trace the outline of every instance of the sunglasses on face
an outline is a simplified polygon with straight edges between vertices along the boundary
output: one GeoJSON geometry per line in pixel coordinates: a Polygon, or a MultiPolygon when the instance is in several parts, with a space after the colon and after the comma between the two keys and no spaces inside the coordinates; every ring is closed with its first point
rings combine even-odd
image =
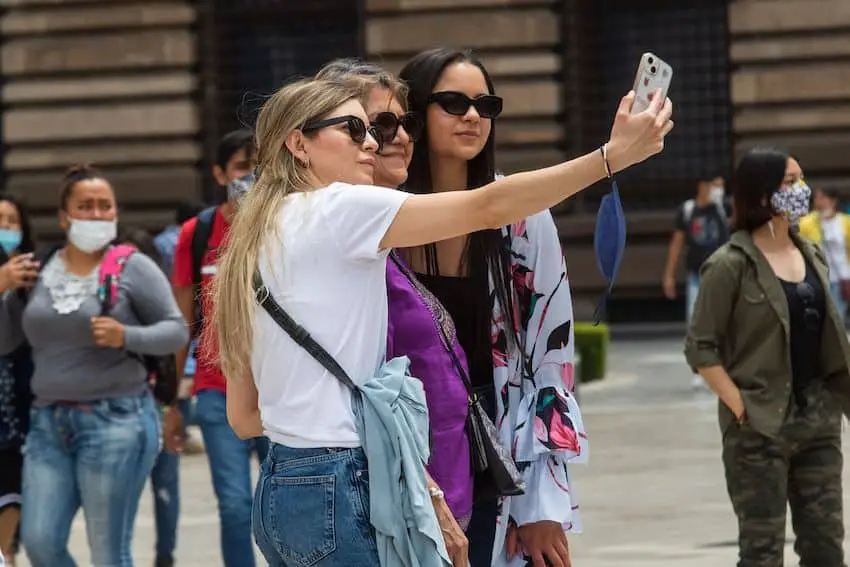
{"type": "Polygon", "coordinates": [[[369,126],[367,127],[365,123],[361,118],[351,115],[346,115],[315,121],[309,122],[300,130],[305,134],[312,133],[324,128],[341,124],[345,124],[349,135],[352,141],[361,146],[365,141],[367,134],[372,136],[376,141],[378,146],[377,151],[380,152],[383,146],[383,138],[376,128],[369,126]]]}
{"type": "Polygon", "coordinates": [[[454,91],[433,92],[428,98],[428,103],[437,103],[446,113],[457,116],[464,116],[472,105],[481,118],[493,119],[499,116],[502,111],[503,103],[503,99],[499,96],[487,94],[478,96],[473,99],[463,93],[454,91]]]}
{"type": "Polygon", "coordinates": [[[396,136],[399,127],[403,128],[413,142],[416,142],[422,134],[423,127],[423,123],[417,114],[413,112],[406,113],[399,117],[394,112],[381,112],[375,116],[370,125],[377,130],[382,137],[384,145],[391,142],[396,136]]]}

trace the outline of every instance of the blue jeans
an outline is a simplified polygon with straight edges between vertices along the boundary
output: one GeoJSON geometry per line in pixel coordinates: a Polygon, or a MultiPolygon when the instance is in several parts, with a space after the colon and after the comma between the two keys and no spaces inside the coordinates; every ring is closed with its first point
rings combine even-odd
{"type": "Polygon", "coordinates": [[[72,521],[79,508],[83,508],[92,564],[98,567],[132,567],[131,545],[135,520],[141,494],[160,448],[160,420],[154,400],[148,393],[141,395],[101,400],[94,403],[69,406],[59,405],[33,409],[30,431],[25,446],[22,514],[21,521],[21,540],[33,567],[76,567],[67,547],[72,521]]]}
{"type": "Polygon", "coordinates": [[[268,440],[264,437],[246,441],[238,438],[228,423],[226,412],[226,398],[224,393],[216,390],[205,390],[197,393],[195,416],[201,431],[210,466],[214,490],[217,500],[220,519],[220,535],[224,567],[255,567],[251,529],[252,489],[251,482],[251,456],[255,450],[261,463],[268,453],[268,440]]]}
{"type": "Polygon", "coordinates": [[[379,567],[375,537],[369,519],[369,490],[367,461],[363,449],[339,449],[323,448],[301,449],[291,448],[275,443],[262,467],[254,502],[253,527],[255,539],[270,567],[379,567]]]}
{"type": "MultiPolygon", "coordinates": [[[[173,557],[176,547],[180,505],[179,480],[179,456],[162,450],[157,457],[151,476],[152,491],[154,498],[154,506],[156,530],[156,551],[157,557],[173,557]]],[[[191,400],[179,400],[177,407],[183,416],[184,432],[191,419],[191,400]]]]}
{"type": "Polygon", "coordinates": [[[700,277],[699,272],[688,272],[686,275],[685,289],[686,309],[686,321],[689,323],[692,317],[700,286],[700,277]]]}
{"type": "Polygon", "coordinates": [[[839,313],[841,322],[844,324],[846,323],[847,304],[842,296],[841,289],[841,284],[838,282],[831,282],[830,285],[829,291],[839,313]]]}

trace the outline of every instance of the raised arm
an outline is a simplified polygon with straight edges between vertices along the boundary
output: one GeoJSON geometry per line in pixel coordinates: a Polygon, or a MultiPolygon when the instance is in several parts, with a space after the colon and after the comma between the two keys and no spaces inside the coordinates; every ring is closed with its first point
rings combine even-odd
{"type": "MultiPolygon", "coordinates": [[[[484,229],[495,229],[522,219],[553,206],[606,177],[606,167],[602,152],[597,150],[573,160],[547,168],[511,175],[475,190],[440,192],[424,195],[413,195],[404,202],[381,242],[381,248],[409,247],[442,240],[484,229]]],[[[634,95],[630,93],[621,100],[607,148],[608,163],[613,173],[642,161],[662,150],[665,137],[673,128],[671,102],[657,97],[646,111],[635,115],[629,114],[634,95]]]]}

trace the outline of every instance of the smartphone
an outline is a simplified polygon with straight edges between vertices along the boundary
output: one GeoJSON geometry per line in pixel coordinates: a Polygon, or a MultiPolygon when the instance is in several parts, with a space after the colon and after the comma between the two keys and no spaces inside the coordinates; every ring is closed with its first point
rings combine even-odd
{"type": "Polygon", "coordinates": [[[650,104],[650,95],[660,87],[662,99],[666,98],[673,74],[672,67],[652,52],[647,52],[642,55],[638,68],[633,88],[636,94],[631,113],[636,114],[646,110],[650,104]]]}

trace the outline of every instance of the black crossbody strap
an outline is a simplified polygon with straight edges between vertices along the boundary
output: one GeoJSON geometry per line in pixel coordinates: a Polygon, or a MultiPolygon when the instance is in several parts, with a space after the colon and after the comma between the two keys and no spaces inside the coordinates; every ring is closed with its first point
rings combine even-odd
{"type": "MultiPolygon", "coordinates": [[[[454,364],[463,381],[469,396],[474,396],[474,391],[469,376],[461,363],[454,348],[454,343],[447,335],[442,325],[437,322],[434,324],[438,329],[442,337],[444,345],[452,358],[454,364]]],[[[415,290],[419,293],[417,282],[414,281],[415,276],[411,273],[410,269],[406,266],[396,257],[395,253],[391,253],[390,256],[392,260],[409,281],[415,290]]]]}
{"type": "Polygon", "coordinates": [[[304,349],[329,372],[352,391],[356,391],[357,387],[348,375],[331,354],[326,351],[322,346],[277,303],[264,283],[258,271],[254,278],[254,289],[257,300],[274,321],[281,328],[300,346],[304,349]]]}

